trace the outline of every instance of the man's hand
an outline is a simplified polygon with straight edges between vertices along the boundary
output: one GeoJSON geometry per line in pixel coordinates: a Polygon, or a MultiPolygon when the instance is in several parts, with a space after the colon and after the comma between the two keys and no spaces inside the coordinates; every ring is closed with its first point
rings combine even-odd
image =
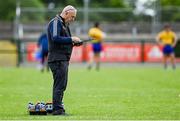
{"type": "Polygon", "coordinates": [[[80,46],[84,43],[80,40],[81,39],[75,36],[70,38],[72,38],[73,45],[76,46],[80,46]]]}

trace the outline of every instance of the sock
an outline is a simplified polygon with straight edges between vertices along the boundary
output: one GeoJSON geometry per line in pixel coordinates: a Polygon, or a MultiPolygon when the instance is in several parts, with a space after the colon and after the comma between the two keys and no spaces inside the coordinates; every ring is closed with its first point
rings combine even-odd
{"type": "Polygon", "coordinates": [[[167,69],[167,64],[164,64],[164,69],[167,69]]]}
{"type": "Polygon", "coordinates": [[[176,68],[176,65],[174,64],[173,63],[172,67],[175,71],[176,68]]]}

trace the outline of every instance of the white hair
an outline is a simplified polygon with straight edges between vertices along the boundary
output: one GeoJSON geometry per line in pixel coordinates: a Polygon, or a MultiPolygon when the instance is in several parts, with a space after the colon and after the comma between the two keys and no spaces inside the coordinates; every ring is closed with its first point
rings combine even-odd
{"type": "Polygon", "coordinates": [[[65,7],[62,11],[63,14],[70,11],[77,12],[77,11],[73,6],[69,5],[65,7]]]}

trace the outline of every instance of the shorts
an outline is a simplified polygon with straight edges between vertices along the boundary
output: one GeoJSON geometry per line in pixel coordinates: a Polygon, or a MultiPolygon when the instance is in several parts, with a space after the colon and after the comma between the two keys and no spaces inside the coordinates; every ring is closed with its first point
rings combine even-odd
{"type": "Polygon", "coordinates": [[[169,55],[173,53],[174,53],[174,48],[170,45],[165,45],[163,48],[163,54],[165,55],[169,55]]]}
{"type": "Polygon", "coordinates": [[[92,47],[93,45],[93,52],[96,53],[100,53],[102,50],[102,44],[100,43],[93,43],[92,47]]]}

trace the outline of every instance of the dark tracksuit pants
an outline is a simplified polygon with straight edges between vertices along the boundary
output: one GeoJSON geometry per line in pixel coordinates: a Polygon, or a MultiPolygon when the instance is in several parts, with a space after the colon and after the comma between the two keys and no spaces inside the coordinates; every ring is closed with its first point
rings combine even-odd
{"type": "Polygon", "coordinates": [[[68,71],[69,61],[54,61],[56,62],[51,62],[50,61],[49,66],[53,74],[54,83],[53,86],[53,110],[59,110],[63,108],[62,104],[61,106],[62,103],[64,92],[66,89],[68,77],[68,71]]]}

